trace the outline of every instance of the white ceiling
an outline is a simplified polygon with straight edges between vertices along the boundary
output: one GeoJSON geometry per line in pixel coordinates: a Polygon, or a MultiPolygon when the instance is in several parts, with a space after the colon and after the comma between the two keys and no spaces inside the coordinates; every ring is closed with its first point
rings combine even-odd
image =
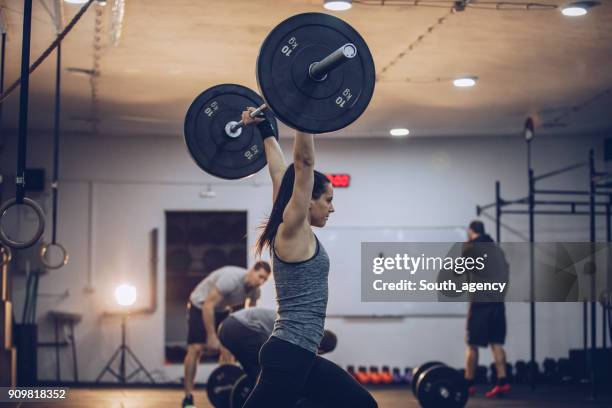
{"type": "MultiPolygon", "coordinates": [[[[368,109],[358,121],[334,135],[342,137],[388,137],[390,127],[408,127],[414,136],[514,135],[521,133],[525,117],[535,116],[539,132],[579,134],[612,128],[612,2],[606,0],[584,17],[567,18],[556,9],[524,9],[519,1],[507,1],[501,11],[489,2],[470,2],[475,6],[449,16],[451,1],[421,1],[419,6],[373,0],[356,3],[350,11],[333,13],[348,22],[359,31],[368,43],[375,60],[378,76],[374,97],[368,109]],[[477,86],[469,89],[454,88],[449,79],[466,74],[479,76],[477,86]],[[442,24],[436,23],[446,15],[442,24]]],[[[96,102],[93,109],[91,81],[88,76],[62,72],[62,127],[65,132],[93,132],[92,118],[97,118],[96,133],[102,136],[155,135],[181,136],[184,114],[193,98],[205,89],[216,84],[234,82],[256,89],[255,62],[261,42],[274,26],[289,16],[304,12],[325,12],[321,0],[126,0],[120,40],[117,46],[110,44],[114,0],[108,0],[106,7],[92,6],[66,38],[62,46],[63,66],[92,69],[94,62],[94,34],[96,7],[101,23],[99,77],[95,80],[96,102]]],[[[30,78],[30,129],[43,131],[52,129],[55,68],[55,53],[51,55],[30,78]]],[[[19,0],[0,1],[8,26],[5,88],[19,76],[23,1],[19,0]]],[[[52,42],[56,32],[52,18],[43,5],[53,12],[53,0],[35,0],[32,39],[32,62],[52,42]]],[[[3,117],[4,127],[17,129],[19,91],[6,98],[3,117]]],[[[76,13],[80,7],[63,3],[65,25],[76,13]]],[[[560,6],[564,1],[542,1],[542,5],[560,6]]]]}

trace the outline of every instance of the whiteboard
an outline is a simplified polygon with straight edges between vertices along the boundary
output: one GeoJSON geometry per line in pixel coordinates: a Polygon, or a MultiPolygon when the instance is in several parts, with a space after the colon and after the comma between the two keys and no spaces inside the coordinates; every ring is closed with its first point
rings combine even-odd
{"type": "Polygon", "coordinates": [[[445,316],[464,316],[467,309],[466,303],[406,302],[361,302],[361,242],[463,242],[466,238],[465,227],[459,226],[411,227],[407,226],[401,227],[336,227],[330,226],[315,232],[330,257],[329,294],[327,312],[328,316],[432,316],[436,315],[445,316]]]}

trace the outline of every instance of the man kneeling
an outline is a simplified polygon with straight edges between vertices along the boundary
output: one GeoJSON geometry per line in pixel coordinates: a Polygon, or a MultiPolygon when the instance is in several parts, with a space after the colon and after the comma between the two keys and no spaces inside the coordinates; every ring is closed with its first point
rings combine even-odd
{"type": "MultiPolygon", "coordinates": [[[[253,307],[240,310],[227,317],[218,329],[218,336],[221,344],[233,354],[254,384],[260,369],[258,357],[261,348],[271,334],[273,330],[276,314],[274,310],[257,307],[253,307]]],[[[318,354],[323,354],[328,353],[334,350],[337,344],[337,338],[335,334],[326,329],[318,349],[318,354]]]]}

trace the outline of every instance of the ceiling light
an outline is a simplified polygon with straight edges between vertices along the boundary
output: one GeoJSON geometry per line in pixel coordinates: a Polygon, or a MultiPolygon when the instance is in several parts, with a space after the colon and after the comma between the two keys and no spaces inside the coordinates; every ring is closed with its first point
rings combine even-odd
{"type": "Polygon", "coordinates": [[[453,81],[454,86],[457,87],[473,87],[476,83],[477,77],[461,77],[463,78],[458,78],[453,81]]]}
{"type": "Polygon", "coordinates": [[[409,134],[409,130],[405,128],[395,128],[390,130],[390,135],[395,136],[406,136],[409,134]]]}
{"type": "Polygon", "coordinates": [[[336,11],[344,11],[350,9],[352,6],[352,0],[324,0],[324,6],[327,10],[336,11]]]}
{"type": "Polygon", "coordinates": [[[562,9],[562,13],[563,15],[572,17],[577,16],[581,16],[587,14],[587,10],[585,8],[579,7],[566,7],[562,9]]]}
{"type": "Polygon", "coordinates": [[[88,0],[63,0],[67,3],[72,4],[83,4],[88,2],[88,0]]]}
{"type": "Polygon", "coordinates": [[[582,16],[587,14],[588,9],[599,5],[600,3],[597,1],[580,1],[574,2],[568,4],[561,9],[562,14],[569,17],[582,16]]]}

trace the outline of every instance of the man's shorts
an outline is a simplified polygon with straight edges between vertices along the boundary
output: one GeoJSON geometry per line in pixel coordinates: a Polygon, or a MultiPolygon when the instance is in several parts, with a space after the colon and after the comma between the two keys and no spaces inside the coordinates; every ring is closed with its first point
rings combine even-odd
{"type": "Polygon", "coordinates": [[[466,341],[468,345],[483,347],[493,344],[505,344],[506,328],[505,304],[501,302],[499,303],[471,303],[468,314],[467,325],[466,341]]]}
{"type": "MultiPolygon", "coordinates": [[[[204,324],[202,309],[195,306],[188,302],[187,307],[187,319],[188,327],[187,344],[206,343],[207,337],[206,330],[204,324]]],[[[229,312],[215,312],[215,329],[217,329],[222,322],[229,314],[229,312]]]]}

